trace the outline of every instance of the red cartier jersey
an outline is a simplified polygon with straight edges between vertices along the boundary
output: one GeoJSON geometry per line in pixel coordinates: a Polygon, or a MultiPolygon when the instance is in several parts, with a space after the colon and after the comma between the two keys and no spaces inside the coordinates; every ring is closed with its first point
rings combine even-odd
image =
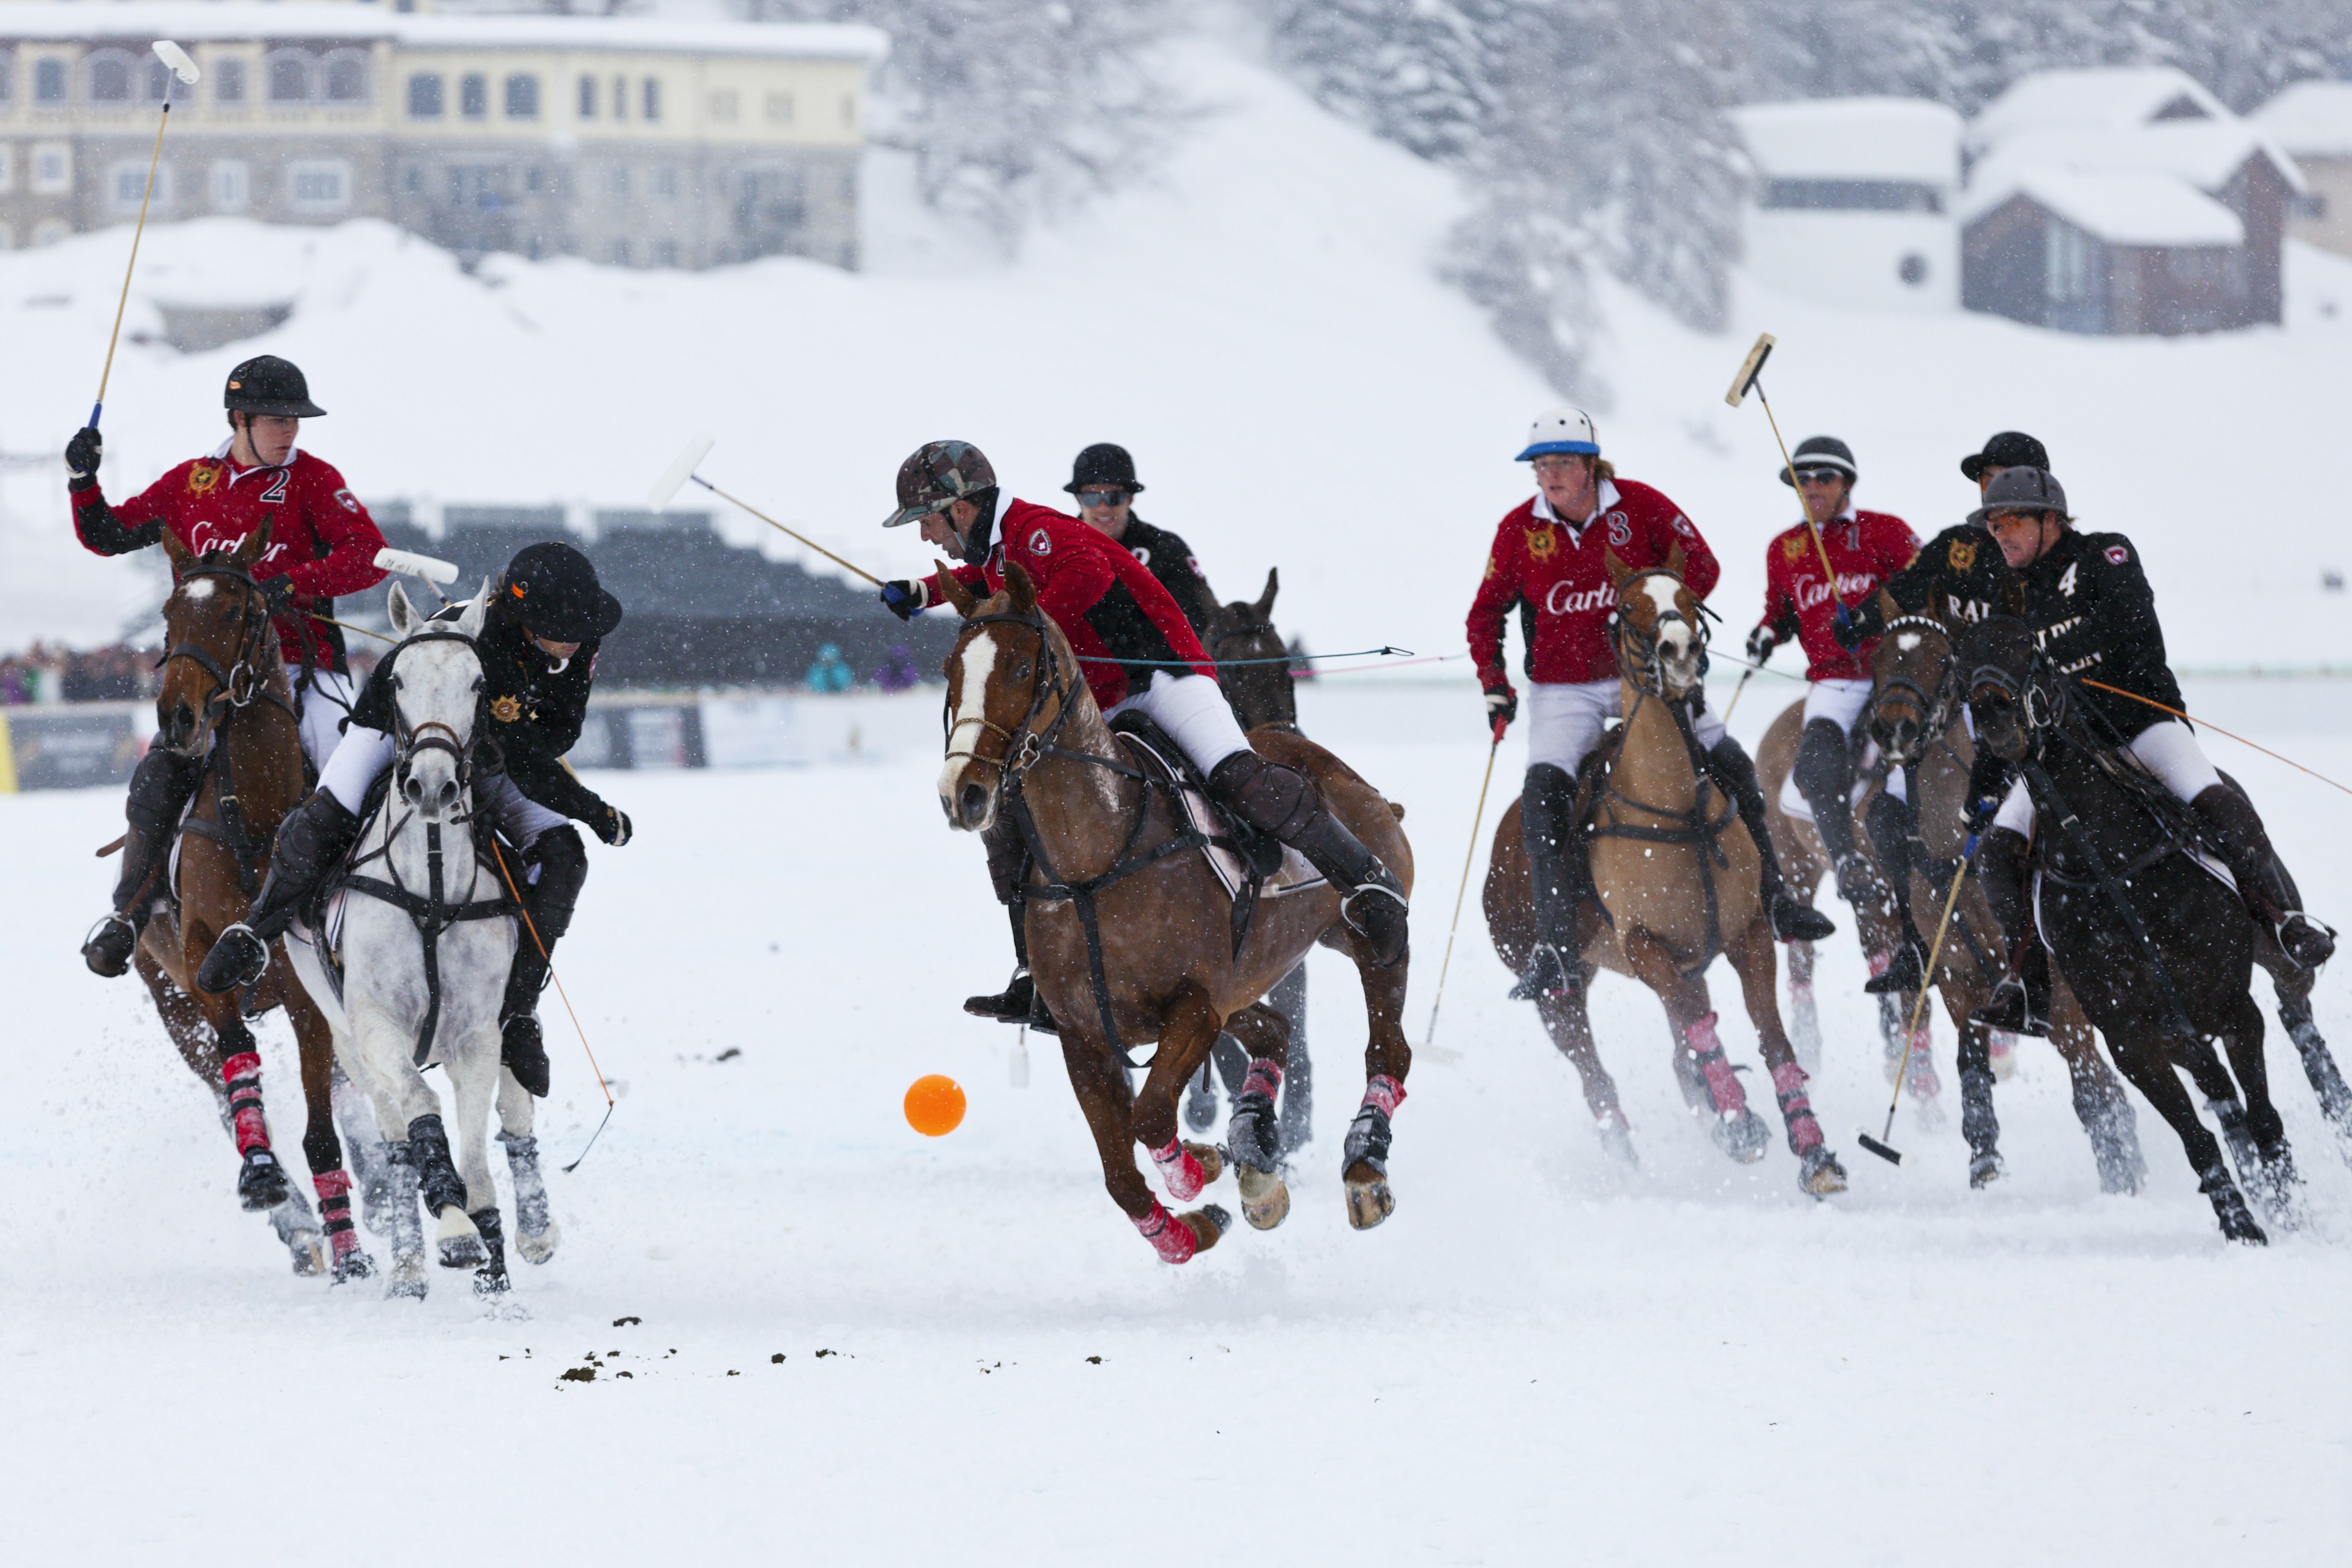
{"type": "MultiPolygon", "coordinates": [[[[373,563],[385,543],[376,525],[334,467],[298,448],[283,467],[240,469],[223,453],[180,464],[133,499],[110,508],[98,484],[70,494],[78,537],[92,552],[110,556],[142,545],[122,533],[158,521],[193,552],[232,548],[267,520],[271,525],[271,546],[250,571],[256,580],[285,575],[292,584],[301,605],[331,614],[333,597],[369,589],[387,575],[373,563]]],[[[339,628],[321,625],[298,611],[274,617],[282,650],[289,665],[299,665],[306,637],[317,664],[340,671],[346,668],[339,628]]]]}
{"type": "MultiPolygon", "coordinates": [[[[1783,641],[1794,631],[1809,658],[1808,680],[1870,679],[1874,638],[1850,653],[1838,646],[1832,629],[1834,615],[1819,553],[1807,527],[1801,522],[1776,537],[1768,549],[1764,620],[1783,641]]],[[[1836,574],[1836,599],[1851,606],[1864,602],[1915,559],[1920,542],[1904,520],[1891,514],[1856,510],[1824,527],[1821,535],[1836,574]]]]}
{"type": "Polygon", "coordinates": [[[1719,563],[1700,534],[1672,501],[1656,489],[1633,481],[1602,480],[1598,514],[1576,531],[1553,518],[1539,495],[1507,513],[1498,528],[1467,622],[1468,642],[1483,687],[1510,685],[1503,657],[1504,623],[1511,608],[1519,608],[1528,676],[1536,683],[1584,683],[1616,678],[1617,670],[1605,629],[1617,598],[1606,567],[1610,554],[1634,570],[1664,566],[1677,545],[1685,555],[1685,582],[1703,600],[1721,575],[1719,563]]]}
{"type": "MultiPolygon", "coordinates": [[[[1131,552],[1077,519],[1020,500],[1007,499],[999,518],[999,540],[982,567],[957,566],[951,574],[969,589],[989,595],[1002,590],[1007,555],[1020,563],[1036,586],[1039,606],[1059,626],[1081,660],[1086,682],[1105,711],[1146,686],[1156,668],[1178,675],[1188,663],[1192,673],[1214,678],[1215,668],[1171,595],[1131,552]]],[[[929,604],[943,598],[936,572],[926,582],[929,604]]]]}

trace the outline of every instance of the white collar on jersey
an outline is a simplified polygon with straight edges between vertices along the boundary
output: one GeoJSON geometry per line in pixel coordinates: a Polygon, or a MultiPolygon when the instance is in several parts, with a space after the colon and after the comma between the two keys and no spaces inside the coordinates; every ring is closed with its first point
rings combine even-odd
{"type": "Polygon", "coordinates": [[[1592,517],[1582,523],[1572,522],[1561,517],[1553,508],[1545,495],[1538,489],[1534,501],[1534,513],[1538,518],[1559,524],[1574,535],[1579,535],[1592,521],[1618,505],[1622,498],[1612,480],[1603,479],[1599,485],[1597,508],[1592,517]]]}
{"type": "MultiPolygon", "coordinates": [[[[232,470],[231,479],[232,485],[239,479],[247,475],[269,470],[266,468],[238,468],[230,456],[234,444],[233,435],[216,448],[211,456],[213,460],[226,462],[232,470]]],[[[286,460],[277,468],[290,468],[299,453],[299,441],[289,447],[286,460]]]]}

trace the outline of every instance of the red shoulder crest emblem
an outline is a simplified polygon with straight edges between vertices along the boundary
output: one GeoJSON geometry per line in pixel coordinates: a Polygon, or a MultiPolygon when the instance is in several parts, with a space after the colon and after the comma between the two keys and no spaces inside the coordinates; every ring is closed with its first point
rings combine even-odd
{"type": "Polygon", "coordinates": [[[2120,566],[2128,561],[2128,552],[2126,546],[2119,544],[2107,546],[2104,552],[2108,563],[2120,566]]]}
{"type": "Polygon", "coordinates": [[[1041,527],[1034,531],[1029,542],[1029,546],[1032,553],[1042,556],[1050,554],[1052,548],[1050,537],[1046,530],[1041,527]]]}
{"type": "Polygon", "coordinates": [[[1782,546],[1784,556],[1792,563],[1801,561],[1805,555],[1805,542],[1801,538],[1792,536],[1784,540],[1782,546]]]}
{"type": "Polygon", "coordinates": [[[1538,563],[1549,561],[1556,552],[1558,541],[1555,532],[1549,525],[1539,530],[1529,530],[1528,536],[1528,546],[1530,558],[1538,563]]]}

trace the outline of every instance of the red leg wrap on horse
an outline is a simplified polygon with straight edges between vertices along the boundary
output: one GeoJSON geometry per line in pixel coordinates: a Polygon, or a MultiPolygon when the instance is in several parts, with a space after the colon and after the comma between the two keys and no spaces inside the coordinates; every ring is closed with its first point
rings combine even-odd
{"type": "Polygon", "coordinates": [[[1793,1151],[1800,1154],[1825,1142],[1804,1088],[1808,1077],[1800,1066],[1791,1062],[1773,1069],[1772,1075],[1784,1121],[1787,1124],[1793,1151]]]}
{"type": "Polygon", "coordinates": [[[1190,1227],[1171,1215],[1164,1206],[1155,1200],[1150,1213],[1133,1222],[1164,1262],[1181,1264],[1190,1259],[1198,1249],[1197,1238],[1190,1227]]]}
{"type": "Polygon", "coordinates": [[[246,1051],[226,1058],[223,1070],[237,1149],[240,1156],[256,1147],[268,1148],[268,1138],[263,1116],[260,1086],[261,1059],[257,1052],[246,1051]]]}
{"type": "Polygon", "coordinates": [[[1282,1076],[1282,1068],[1268,1058],[1251,1058],[1242,1089],[1241,1093],[1264,1092],[1271,1098],[1276,1093],[1282,1076]]]}
{"type": "Polygon", "coordinates": [[[1747,1108],[1744,1089],[1727,1061],[1716,1029],[1717,1014],[1711,1012],[1688,1025],[1685,1036],[1707,1085],[1711,1100],[1718,1114],[1735,1115],[1747,1108]]]}
{"type": "Polygon", "coordinates": [[[313,1182],[320,1202],[322,1228],[329,1237],[336,1257],[340,1258],[357,1249],[358,1242],[351,1214],[350,1194],[352,1186],[352,1179],[345,1170],[339,1168],[321,1173],[314,1173],[313,1182]]]}
{"type": "Polygon", "coordinates": [[[1368,1083],[1363,1100],[1364,1104],[1378,1107],[1383,1113],[1392,1117],[1398,1107],[1406,1097],[1406,1090],[1401,1081],[1388,1075],[1382,1074],[1371,1077],[1368,1083]]]}
{"type": "Polygon", "coordinates": [[[1172,1139],[1165,1148],[1150,1151],[1150,1156],[1160,1172],[1171,1194],[1181,1202],[1188,1202],[1198,1196],[1206,1184],[1205,1175],[1196,1157],[1183,1147],[1181,1139],[1172,1139]]]}

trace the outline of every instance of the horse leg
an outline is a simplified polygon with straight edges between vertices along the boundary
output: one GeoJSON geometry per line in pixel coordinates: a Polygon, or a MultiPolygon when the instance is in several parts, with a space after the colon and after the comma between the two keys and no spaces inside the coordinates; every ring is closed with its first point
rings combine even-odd
{"type": "Polygon", "coordinates": [[[1562,994],[1543,994],[1538,998],[1538,1014],[1556,1048],[1578,1071],[1588,1107],[1594,1118],[1604,1153],[1630,1167],[1639,1163],[1630,1135],[1630,1125],[1620,1102],[1618,1089],[1599,1057],[1591,1025],[1588,1007],[1590,970],[1581,984],[1562,994]]]}
{"type": "Polygon", "coordinates": [[[382,1226],[393,1249],[393,1266],[386,1279],[385,1299],[425,1299],[428,1282],[419,1209],[420,1183],[415,1150],[407,1137],[403,1100],[404,1087],[367,1053],[368,1039],[355,1033],[342,1061],[354,1077],[367,1108],[366,1126],[347,1115],[344,1136],[354,1149],[372,1143],[382,1154],[382,1192],[367,1212],[382,1226]]]}
{"type": "Polygon", "coordinates": [[[2332,1126],[2341,1155],[2352,1163],[2352,1087],[2348,1087],[2315,1021],[2310,1003],[2314,973],[2287,965],[2272,973],[2280,1017],[2296,1048],[2306,1077],[2315,1092],[2324,1117],[2332,1126]]]}
{"type": "Polygon", "coordinates": [[[537,1266],[551,1259],[560,1241],[560,1227],[552,1221],[550,1203],[540,1164],[538,1145],[533,1132],[534,1118],[532,1099],[508,1069],[500,1069],[496,1105],[501,1126],[497,1140],[506,1147],[518,1228],[517,1249],[525,1260],[537,1266]]]}
{"type": "Polygon", "coordinates": [[[275,1154],[264,1110],[261,1079],[262,1062],[257,1042],[241,1015],[235,996],[207,997],[199,1003],[218,1043],[222,1076],[234,1138],[242,1162],[236,1188],[241,1206],[253,1213],[274,1209],[287,1201],[292,1190],[283,1166],[275,1154]]]}
{"type": "Polygon", "coordinates": [[[1288,1029],[1277,1148],[1285,1157],[1312,1140],[1312,1067],[1307,1040],[1307,979],[1304,959],[1269,994],[1266,1004],[1287,1022],[1288,1029]]]}
{"type": "Polygon", "coordinates": [[[1248,1053],[1247,1069],[1229,1119],[1227,1142],[1235,1167],[1244,1219],[1255,1228],[1266,1231],[1279,1225],[1289,1210],[1289,1196],[1281,1172],[1282,1153],[1274,1102],[1286,1071],[1292,1035],[1291,1023],[1265,1003],[1247,1007],[1224,1021],[1228,1036],[1248,1053]]]}
{"type": "Polygon", "coordinates": [[[1758,1033],[1759,1047],[1771,1075],[1790,1151],[1800,1159],[1800,1186],[1817,1199],[1847,1189],[1847,1174],[1826,1142],[1806,1090],[1807,1077],[1778,1017],[1775,941],[1768,921],[1759,914],[1738,943],[1726,950],[1741,982],[1744,1002],[1758,1033]]]}
{"type": "Polygon", "coordinates": [[[343,1169],[342,1149],[336,1127],[334,1044],[330,1025],[299,985],[289,982],[283,1003],[298,1044],[308,1119],[302,1146],[319,1199],[326,1247],[331,1250],[333,1283],[372,1276],[374,1262],[361,1246],[351,1214],[352,1176],[343,1169]]]}
{"type": "Polygon", "coordinates": [[[1946,993],[1947,1006],[1958,1036],[1957,1068],[1961,1095],[1961,1129],[1970,1152],[1969,1181],[1972,1189],[1983,1189],[2005,1173],[1998,1146],[1999,1126],[1991,1091],[1996,1077],[1990,1061],[1990,1028],[1971,1019],[1963,1003],[1977,1000],[1973,995],[1958,996],[1946,993]]]}
{"type": "Polygon", "coordinates": [[[2221,1038],[2233,1072],[2245,1097],[2247,1128],[2255,1146],[2257,1164],[2248,1183],[2257,1199],[2276,1222],[2294,1228],[2303,1223],[2301,1182],[2284,1131],[2283,1120],[2269,1091],[2263,1049],[2266,1025],[2260,1008],[2248,993],[2242,992],[2233,999],[2233,1020],[2221,1038]]]}
{"type": "Polygon", "coordinates": [[[1761,1159],[1769,1142],[1769,1127],[1748,1105],[1744,1089],[1728,1062],[1717,1031],[1717,1021],[1704,978],[1683,975],[1667,946],[1645,928],[1633,925],[1623,935],[1622,947],[1632,974],[1657,994],[1665,1009],[1678,1055],[1688,1055],[1693,1078],[1706,1089],[1710,1137],[1727,1154],[1743,1164],[1761,1159]]]}
{"type": "Polygon", "coordinates": [[[365,1090],[348,1075],[339,1058],[331,1074],[331,1098],[359,1196],[361,1227],[381,1237],[389,1237],[393,1230],[391,1178],[386,1149],[365,1090]]]}
{"type": "Polygon", "coordinates": [[[1067,1076],[1097,1145],[1108,1194],[1165,1262],[1181,1264],[1217,1240],[1224,1228],[1215,1221],[1222,1212],[1211,1206],[1195,1216],[1171,1215],[1158,1200],[1138,1169],[1134,1157],[1135,1131],[1127,1067],[1111,1053],[1106,1041],[1087,1036],[1079,1025],[1065,1022],[1060,1037],[1067,1076]]]}
{"type": "Polygon", "coordinates": [[[1349,1222],[1359,1231],[1379,1226],[1394,1209],[1394,1198],[1387,1179],[1387,1160],[1391,1142],[1393,1116],[1405,1096],[1404,1085],[1412,1056],[1401,1025],[1410,962],[1405,957],[1385,969],[1374,965],[1350,944],[1363,989],[1370,1028],[1366,1053],[1367,1088],[1343,1144],[1343,1181],[1349,1222]]]}
{"type": "Polygon", "coordinates": [[[1789,944],[1789,956],[1790,1023],[1790,1030],[1799,1062],[1810,1072],[1819,1068],[1822,1041],[1812,975],[1818,957],[1812,942],[1796,942],[1789,944]]]}
{"type": "Polygon", "coordinates": [[[1135,1103],[1133,1117],[1136,1141],[1143,1144],[1166,1184],[1170,1195],[1180,1202],[1191,1202],[1223,1173],[1223,1158],[1213,1146],[1181,1142],[1177,1123],[1177,1099],[1186,1083],[1205,1061],[1223,1025],[1204,989],[1188,981],[1170,1003],[1146,1082],[1135,1103]]]}
{"type": "Polygon", "coordinates": [[[233,1131],[227,1106],[221,1052],[206,1017],[194,1000],[178,987],[160,962],[143,943],[134,952],[134,967],[148,986],[166,1031],[185,1064],[213,1097],[226,1131],[233,1131]]]}
{"type": "Polygon", "coordinates": [[[2255,1186],[2262,1161],[2258,1142],[2251,1124],[2240,1087],[2208,1040],[2174,1038],[2168,1046],[2180,1069],[2187,1071],[2221,1126],[2223,1142],[2242,1184],[2255,1186]]]}
{"type": "MultiPolygon", "coordinates": [[[[410,1031],[369,1007],[354,1008],[350,1020],[359,1057],[372,1079],[371,1092],[388,1133],[397,1128],[396,1160],[413,1169],[425,1212],[437,1220],[436,1237],[440,1264],[446,1268],[478,1266],[483,1258],[478,1233],[466,1213],[466,1185],[453,1160],[439,1100],[412,1061],[410,1031]]],[[[394,1213],[402,1207],[395,1194],[394,1213]]]]}
{"type": "Polygon", "coordinates": [[[2054,994],[2050,1040],[2068,1068],[2074,1110],[2091,1143],[2104,1194],[2137,1194],[2147,1171],[2137,1135],[2136,1115],[2121,1081],[2099,1054],[2094,1031],[2072,994],[2061,984],[2054,994]]]}
{"type": "Polygon", "coordinates": [[[500,1038],[493,1025],[462,1044],[447,1049],[446,1060],[456,1100],[461,1174],[465,1190],[466,1215],[478,1234],[480,1256],[472,1288],[478,1297],[496,1296],[509,1289],[499,1198],[488,1153],[489,1143],[488,1123],[500,1077],[500,1038]]]}
{"type": "Polygon", "coordinates": [[[2151,1021],[2139,1023],[2127,1044],[2117,1030],[2107,1034],[2118,1069],[2140,1091],[2181,1140],[2186,1154],[2213,1207],[2223,1235],[2230,1239],[2259,1245],[2268,1242],[2231,1178],[2218,1141],[2203,1124],[2170,1059],[2147,1043],[2161,1037],[2151,1021]]]}

